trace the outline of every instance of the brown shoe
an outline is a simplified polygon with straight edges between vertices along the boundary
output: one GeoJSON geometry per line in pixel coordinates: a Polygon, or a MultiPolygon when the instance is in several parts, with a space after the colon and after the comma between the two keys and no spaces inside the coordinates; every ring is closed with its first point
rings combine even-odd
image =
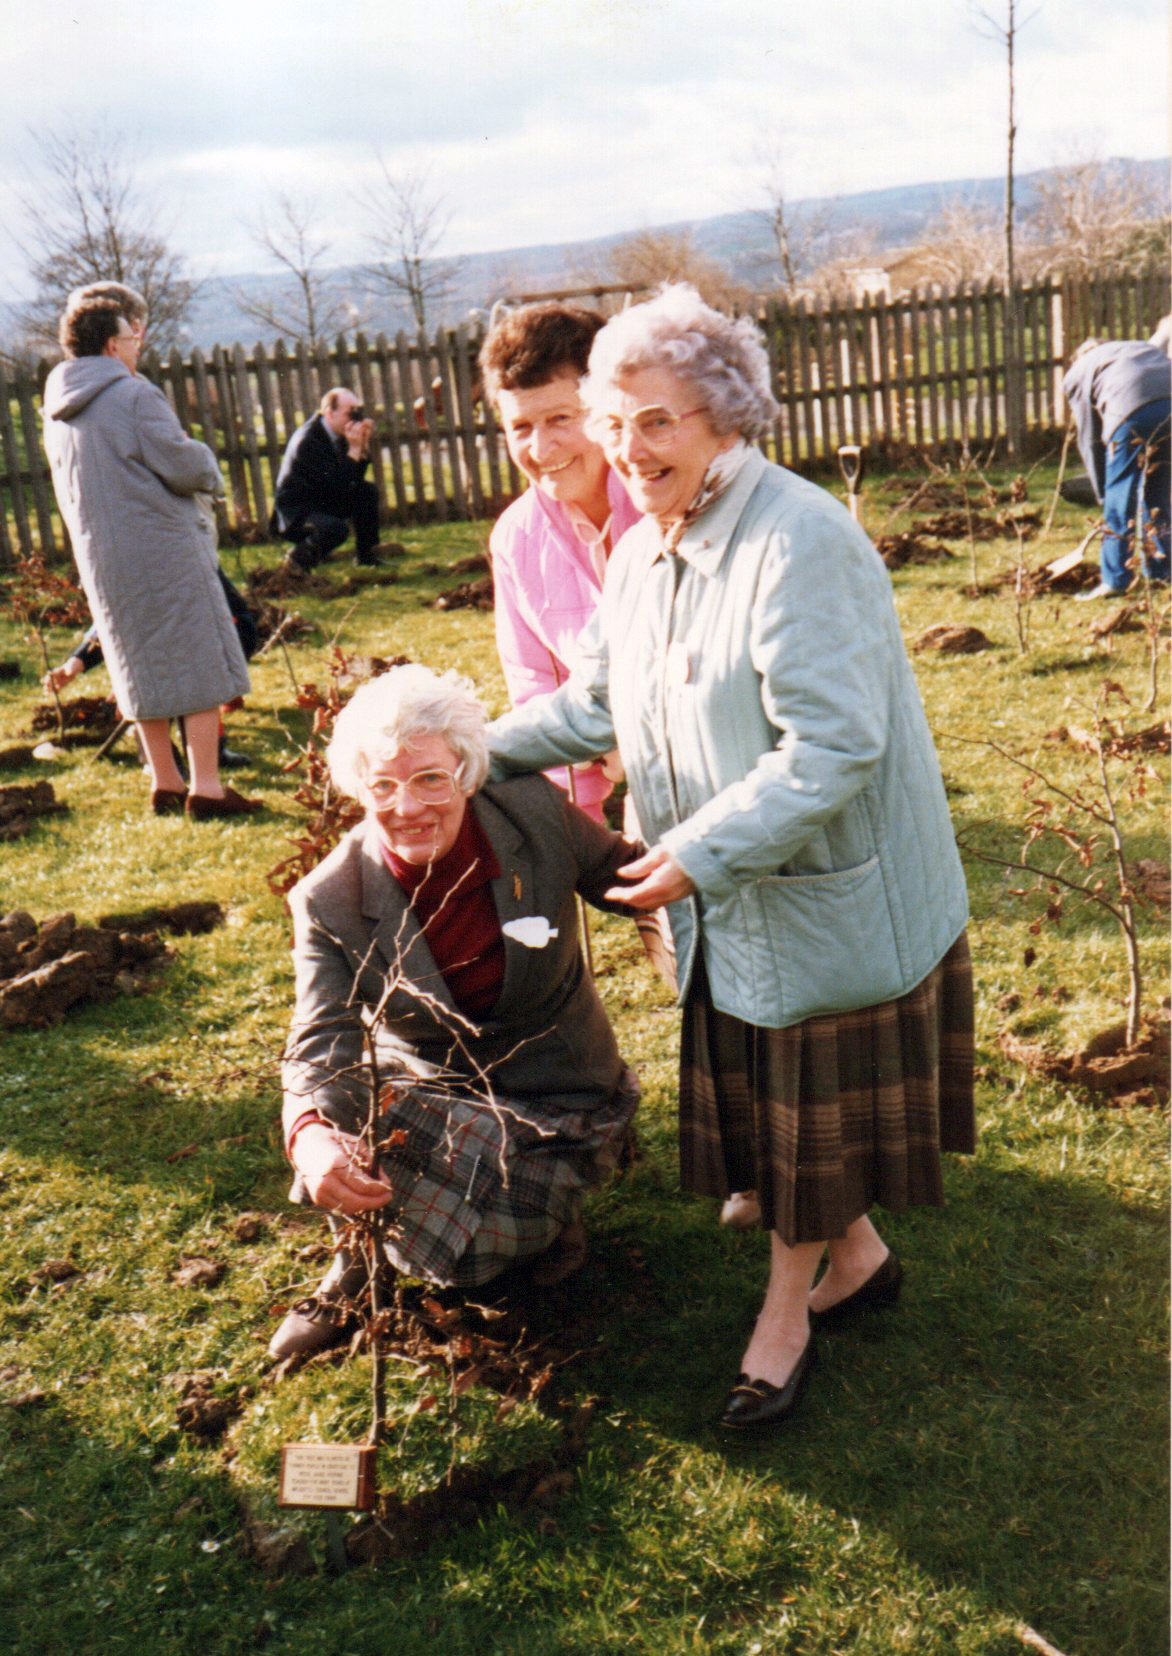
{"type": "Polygon", "coordinates": [[[151,799],[151,808],[155,815],[182,813],[188,796],[186,790],[159,789],[152,790],[151,799]]]}
{"type": "Polygon", "coordinates": [[[346,1342],[357,1325],[356,1320],[337,1300],[314,1295],[295,1303],[270,1340],[268,1347],[269,1356],[277,1361],[296,1356],[312,1356],[346,1342]]]}
{"type": "Polygon", "coordinates": [[[532,1269],[532,1280],[535,1285],[544,1287],[556,1285],[585,1266],[589,1251],[588,1242],[584,1226],[579,1219],[565,1227],[550,1248],[537,1257],[532,1269]]]}
{"type": "Polygon", "coordinates": [[[227,818],[254,813],[265,808],[263,800],[246,798],[232,788],[226,787],[222,799],[190,793],[186,797],[186,811],[189,816],[198,821],[221,818],[227,818]]]}

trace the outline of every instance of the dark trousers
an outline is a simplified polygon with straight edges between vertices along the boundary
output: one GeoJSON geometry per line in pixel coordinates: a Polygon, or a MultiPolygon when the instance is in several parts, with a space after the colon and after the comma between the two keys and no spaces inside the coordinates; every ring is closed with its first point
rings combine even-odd
{"type": "Polygon", "coordinates": [[[1103,503],[1106,528],[1101,551],[1101,574],[1104,584],[1116,590],[1126,590],[1132,579],[1133,538],[1151,579],[1169,581],[1170,403],[1166,398],[1135,411],[1115,429],[1107,445],[1103,503]]]}
{"type": "Polygon", "coordinates": [[[285,538],[296,542],[301,549],[303,561],[309,566],[320,563],[347,540],[353,523],[356,557],[360,560],[369,555],[378,542],[378,492],[374,482],[363,479],[354,484],[350,520],[324,512],[308,513],[295,530],[286,531],[285,538]]]}

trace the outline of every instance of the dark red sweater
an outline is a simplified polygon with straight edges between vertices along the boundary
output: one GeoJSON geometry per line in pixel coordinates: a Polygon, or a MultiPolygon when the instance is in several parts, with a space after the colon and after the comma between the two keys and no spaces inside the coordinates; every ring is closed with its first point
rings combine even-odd
{"type": "Polygon", "coordinates": [[[490,882],[499,877],[500,867],[492,847],[469,804],[455,842],[449,851],[429,868],[406,863],[382,846],[388,868],[408,897],[433,956],[458,1009],[469,1018],[482,1018],[498,1001],[504,977],[505,948],[490,882]]]}

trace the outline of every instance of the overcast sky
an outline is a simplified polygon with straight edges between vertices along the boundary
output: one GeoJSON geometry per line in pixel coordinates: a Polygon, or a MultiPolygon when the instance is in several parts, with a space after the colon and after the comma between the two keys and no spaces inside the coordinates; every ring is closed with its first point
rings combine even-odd
{"type": "MultiPolygon", "coordinates": [[[[183,8],[154,0],[0,0],[0,226],[0,298],[27,291],[23,261],[11,237],[20,222],[14,187],[36,176],[37,152],[29,134],[101,122],[134,138],[143,155],[142,176],[160,200],[174,240],[202,274],[264,268],[243,224],[278,189],[317,196],[322,231],[338,264],[362,255],[350,188],[375,174],[378,148],[392,166],[426,164],[452,212],[444,251],[465,252],[577,239],[755,205],[754,151],[769,132],[785,145],[787,193],[795,199],[918,182],[998,175],[1005,162],[1006,56],[969,0],[468,0],[193,0],[183,8]]],[[[1168,153],[1168,29],[1165,0],[1022,0],[1018,50],[1019,166],[1024,172],[1084,153],[1148,158],[1168,153]]],[[[1007,0],[988,0],[983,9],[1004,17],[1007,0]]]]}

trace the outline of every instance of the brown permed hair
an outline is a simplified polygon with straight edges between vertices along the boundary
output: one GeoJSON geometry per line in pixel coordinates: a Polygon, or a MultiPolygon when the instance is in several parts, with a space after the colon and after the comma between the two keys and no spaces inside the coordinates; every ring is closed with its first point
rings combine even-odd
{"type": "Polygon", "coordinates": [[[556,302],[546,302],[526,306],[506,313],[490,330],[480,351],[479,364],[489,398],[495,400],[501,390],[517,391],[541,386],[565,372],[584,377],[593,341],[605,319],[596,311],[556,302]]]}
{"type": "Polygon", "coordinates": [[[69,306],[62,318],[58,336],[62,350],[70,358],[97,356],[102,354],[107,341],[119,334],[122,320],[132,325],[125,306],[117,299],[95,294],[69,306]]]}

